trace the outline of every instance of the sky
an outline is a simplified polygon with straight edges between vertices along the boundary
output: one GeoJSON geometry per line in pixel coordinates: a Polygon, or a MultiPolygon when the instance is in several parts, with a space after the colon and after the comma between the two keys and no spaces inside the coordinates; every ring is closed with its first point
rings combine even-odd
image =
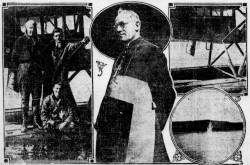
{"type": "Polygon", "coordinates": [[[172,121],[186,121],[207,120],[226,121],[231,122],[243,122],[243,117],[242,119],[241,111],[237,105],[226,95],[222,92],[218,90],[212,89],[201,89],[203,90],[198,90],[185,96],[184,97],[175,108],[173,112],[172,113],[172,121]]]}

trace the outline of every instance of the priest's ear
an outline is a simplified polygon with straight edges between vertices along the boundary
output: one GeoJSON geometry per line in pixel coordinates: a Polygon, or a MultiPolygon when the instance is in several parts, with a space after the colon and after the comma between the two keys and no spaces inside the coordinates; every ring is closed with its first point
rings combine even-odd
{"type": "Polygon", "coordinates": [[[135,24],[136,28],[136,31],[140,31],[141,25],[142,24],[138,21],[137,20],[135,24]]]}

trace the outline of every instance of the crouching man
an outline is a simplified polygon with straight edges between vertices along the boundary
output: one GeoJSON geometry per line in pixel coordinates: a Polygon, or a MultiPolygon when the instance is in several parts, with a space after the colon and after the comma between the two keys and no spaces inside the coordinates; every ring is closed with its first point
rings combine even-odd
{"type": "Polygon", "coordinates": [[[43,101],[41,113],[41,118],[43,123],[43,127],[45,131],[52,131],[69,132],[73,130],[74,129],[73,114],[73,110],[69,100],[66,98],[62,98],[61,95],[62,87],[63,87],[61,83],[55,83],[53,88],[53,92],[52,94],[47,96],[43,101]]]}

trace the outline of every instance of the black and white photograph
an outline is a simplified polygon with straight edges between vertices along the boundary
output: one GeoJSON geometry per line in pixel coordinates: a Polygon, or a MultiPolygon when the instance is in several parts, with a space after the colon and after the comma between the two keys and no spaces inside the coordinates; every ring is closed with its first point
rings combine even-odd
{"type": "Polygon", "coordinates": [[[42,1],[22,0],[7,0],[0,3],[0,33],[1,38],[0,79],[0,164],[142,164],[164,164],[221,165],[225,164],[242,165],[250,165],[250,136],[249,117],[250,98],[248,95],[249,83],[248,55],[248,2],[238,0],[218,0],[210,2],[206,0],[193,1],[169,0],[85,0],[46,0],[42,1]]]}
{"type": "Polygon", "coordinates": [[[178,94],[184,94],[190,90],[199,87],[215,87],[223,89],[229,93],[243,95],[247,95],[247,58],[247,22],[247,7],[245,3],[231,4],[222,4],[218,3],[204,4],[200,3],[192,4],[177,4],[179,3],[169,6],[169,15],[173,28],[173,36],[170,45],[170,63],[171,73],[173,77],[176,90],[177,90],[178,94]]]}
{"type": "MultiPolygon", "coordinates": [[[[91,37],[94,45],[103,55],[114,59],[114,63],[112,69],[111,74],[107,77],[108,81],[106,86],[101,86],[106,90],[101,102],[99,110],[94,111],[97,118],[94,124],[97,133],[96,138],[96,162],[105,163],[149,163],[170,162],[164,143],[162,132],[174,103],[176,95],[168,65],[167,59],[163,51],[167,46],[169,42],[171,30],[169,19],[158,9],[152,5],[134,2],[136,3],[120,3],[107,8],[100,12],[95,18],[91,27],[91,37]]],[[[92,65],[97,65],[102,72],[94,72],[97,78],[94,77],[94,83],[103,83],[99,77],[103,76],[110,64],[105,60],[94,60],[92,65]]],[[[94,95],[100,95],[98,88],[94,84],[94,95]]]]}
{"type": "Polygon", "coordinates": [[[90,99],[92,92],[91,69],[91,46],[89,36],[89,30],[92,17],[92,4],[84,3],[73,4],[69,5],[65,4],[42,4],[6,3],[3,7],[3,32],[4,66],[3,71],[4,87],[4,157],[11,163],[70,163],[75,162],[88,163],[88,158],[92,156],[91,104],[90,99]]]}
{"type": "Polygon", "coordinates": [[[246,127],[245,118],[241,108],[228,94],[221,90],[214,88],[196,88],[187,94],[178,102],[176,107],[172,112],[170,122],[171,136],[177,147],[190,161],[197,163],[212,163],[216,164],[225,162],[237,151],[243,142],[246,131],[246,127]],[[200,104],[194,104],[194,102],[198,103],[200,104]]]}

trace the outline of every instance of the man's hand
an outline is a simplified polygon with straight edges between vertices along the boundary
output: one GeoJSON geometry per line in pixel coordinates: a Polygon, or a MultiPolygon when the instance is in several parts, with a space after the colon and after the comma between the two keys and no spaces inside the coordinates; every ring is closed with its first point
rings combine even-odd
{"type": "Polygon", "coordinates": [[[155,102],[152,102],[152,110],[156,110],[157,106],[156,106],[155,102]]]}
{"type": "Polygon", "coordinates": [[[54,125],[55,123],[53,120],[49,120],[47,123],[51,125],[54,125]]]}
{"type": "Polygon", "coordinates": [[[61,131],[66,127],[67,123],[68,122],[64,122],[59,125],[59,130],[61,131]]]}
{"type": "Polygon", "coordinates": [[[90,40],[88,36],[86,36],[83,40],[79,41],[86,44],[88,44],[90,40]]]}

